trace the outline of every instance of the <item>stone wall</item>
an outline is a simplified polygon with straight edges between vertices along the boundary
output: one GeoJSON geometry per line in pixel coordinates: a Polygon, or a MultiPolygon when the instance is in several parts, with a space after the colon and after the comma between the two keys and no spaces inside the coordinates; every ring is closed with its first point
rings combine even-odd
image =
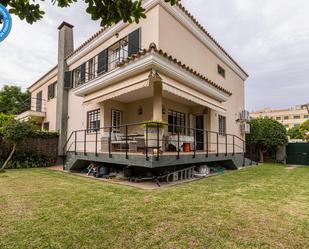
{"type": "MultiPolygon", "coordinates": [[[[17,147],[16,154],[27,153],[33,153],[39,155],[43,155],[49,158],[51,164],[57,163],[56,162],[57,158],[57,154],[58,138],[29,138],[25,140],[17,147]]],[[[0,157],[4,157],[5,158],[11,150],[11,146],[6,143],[0,138],[0,157]]]]}

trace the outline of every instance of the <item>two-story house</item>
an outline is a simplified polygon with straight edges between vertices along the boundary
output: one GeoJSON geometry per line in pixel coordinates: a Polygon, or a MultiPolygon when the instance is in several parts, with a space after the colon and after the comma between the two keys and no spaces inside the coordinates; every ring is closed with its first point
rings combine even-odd
{"type": "Polygon", "coordinates": [[[160,0],[144,0],[143,5],[146,10],[147,18],[137,23],[118,23],[110,27],[101,29],[77,49],[73,49],[73,26],[64,21],[59,27],[58,64],[32,85],[29,89],[32,95],[34,109],[19,115],[23,119],[32,120],[40,124],[43,129],[60,132],[59,155],[66,155],[66,170],[72,170],[84,163],[95,161],[110,164],[129,165],[133,167],[154,168],[212,162],[220,162],[233,167],[243,166],[248,163],[244,157],[244,134],[249,131],[246,122],[248,115],[245,110],[244,85],[248,75],[235,61],[180,3],[173,7],[160,0]]]}

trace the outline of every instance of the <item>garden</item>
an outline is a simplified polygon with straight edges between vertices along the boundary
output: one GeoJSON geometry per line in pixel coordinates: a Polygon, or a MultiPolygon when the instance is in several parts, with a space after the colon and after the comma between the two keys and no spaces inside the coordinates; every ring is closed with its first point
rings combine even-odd
{"type": "Polygon", "coordinates": [[[1,235],[0,248],[92,248],[223,248],[309,248],[309,167],[290,168],[279,164],[265,164],[235,171],[168,188],[162,188],[155,190],[143,190],[108,183],[75,175],[43,168],[12,170],[0,175],[0,229],[1,235]]]}

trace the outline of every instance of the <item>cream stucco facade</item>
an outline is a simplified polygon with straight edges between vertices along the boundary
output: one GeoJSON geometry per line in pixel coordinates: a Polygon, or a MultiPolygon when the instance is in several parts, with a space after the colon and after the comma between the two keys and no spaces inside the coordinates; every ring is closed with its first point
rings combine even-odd
{"type": "MultiPolygon", "coordinates": [[[[68,56],[65,61],[71,76],[71,87],[63,90],[68,92],[67,137],[77,130],[89,130],[89,111],[98,110],[100,128],[112,126],[112,109],[121,112],[121,124],[130,124],[153,120],[169,123],[169,113],[184,114],[182,124],[189,128],[182,135],[192,136],[189,130],[197,127],[197,117],[204,130],[219,132],[219,117],[225,117],[224,134],[218,135],[220,151],[225,151],[225,134],[231,134],[244,139],[244,135],[240,130],[239,113],[245,109],[244,84],[248,76],[244,70],[183,10],[181,6],[171,6],[160,0],[148,0],[143,2],[148,17],[141,20],[139,24],[133,23],[119,23],[99,32],[83,45],[68,56]],[[138,53],[130,56],[124,48],[129,47],[130,35],[139,29],[138,53]],[[103,57],[97,56],[105,50],[108,56],[106,70],[103,74],[99,72],[99,66],[103,57]],[[218,66],[224,70],[224,74],[218,72],[218,66]]],[[[30,87],[32,98],[36,98],[38,92],[42,91],[42,99],[46,100],[46,108],[42,122],[42,129],[47,122],[51,131],[57,130],[56,96],[48,100],[48,86],[57,81],[57,66],[30,87]]],[[[203,140],[208,139],[210,152],[215,145],[216,133],[203,140]]],[[[143,133],[143,128],[138,126],[128,128],[130,133],[143,133]]],[[[99,136],[107,131],[101,129],[99,136]]],[[[232,151],[230,139],[228,149],[232,151]]],[[[239,149],[243,144],[237,144],[239,149]]],[[[93,136],[90,131],[88,136],[93,136]]]]}
{"type": "Polygon", "coordinates": [[[287,109],[274,109],[266,108],[258,111],[252,112],[250,114],[251,118],[267,117],[276,120],[281,123],[288,129],[290,129],[294,127],[300,126],[301,124],[309,119],[309,113],[306,107],[298,106],[297,106],[287,109]]]}

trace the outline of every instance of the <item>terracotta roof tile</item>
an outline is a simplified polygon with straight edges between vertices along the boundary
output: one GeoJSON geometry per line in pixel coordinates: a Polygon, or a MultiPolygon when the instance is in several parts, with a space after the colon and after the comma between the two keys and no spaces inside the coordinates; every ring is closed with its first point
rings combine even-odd
{"type": "Polygon", "coordinates": [[[177,6],[195,23],[211,40],[220,48],[222,52],[238,66],[243,72],[246,76],[249,76],[245,70],[232,58],[232,56],[227,53],[224,49],[218,42],[218,41],[214,39],[206,29],[201,25],[187,9],[179,2],[177,2],[176,5],[177,6]]]}
{"type": "Polygon", "coordinates": [[[149,53],[155,53],[159,54],[167,59],[172,62],[176,64],[204,81],[221,91],[230,96],[232,95],[232,93],[219,85],[206,77],[175,58],[160,49],[159,51],[155,43],[151,43],[148,49],[143,49],[141,50],[137,53],[123,60],[116,65],[120,67],[121,67],[130,62],[140,58],[141,57],[149,53]]]}
{"type": "Polygon", "coordinates": [[[76,49],[65,58],[67,59],[78,52],[88,44],[96,38],[107,29],[107,27],[103,27],[105,28],[102,28],[97,32],[93,35],[87,40],[83,43],[76,49]]]}
{"type": "MultiPolygon", "coordinates": [[[[202,31],[220,48],[222,52],[238,66],[243,72],[246,76],[249,76],[246,72],[223,48],[210,34],[194,17],[180,2],[176,2],[176,7],[180,8],[202,31]]],[[[75,54],[92,41],[96,38],[108,28],[106,27],[104,28],[102,28],[87,40],[71,53],[66,57],[68,58],[75,54]]]]}

